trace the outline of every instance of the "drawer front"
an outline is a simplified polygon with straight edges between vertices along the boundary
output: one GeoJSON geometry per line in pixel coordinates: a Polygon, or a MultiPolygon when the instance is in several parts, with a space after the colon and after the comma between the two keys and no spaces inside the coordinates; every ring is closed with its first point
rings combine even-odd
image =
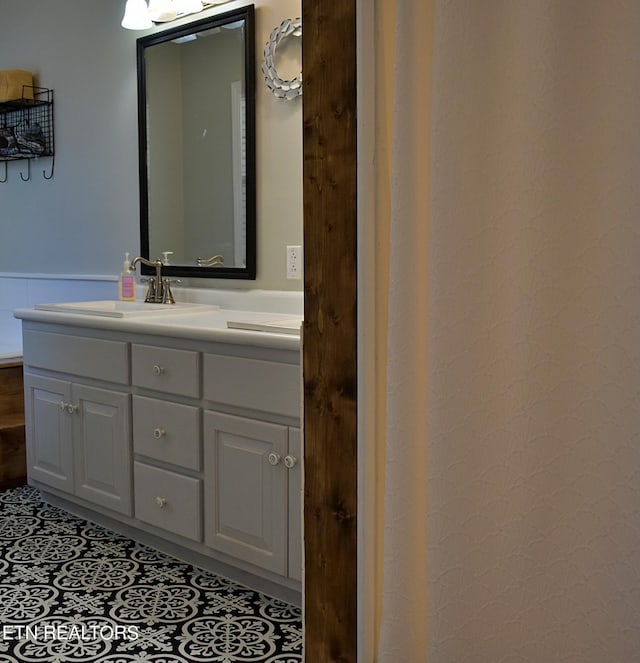
{"type": "Polygon", "coordinates": [[[198,398],[200,394],[199,361],[199,353],[194,351],[174,349],[156,346],[132,344],[132,381],[134,385],[163,392],[198,398]]]}
{"type": "Polygon", "coordinates": [[[128,343],[124,342],[31,330],[25,330],[23,335],[24,349],[24,363],[30,366],[97,379],[119,384],[129,384],[128,343]]]}
{"type": "Polygon", "coordinates": [[[197,471],[201,470],[200,437],[200,412],[199,408],[135,395],[133,399],[134,452],[162,461],[197,471]]]}
{"type": "Polygon", "coordinates": [[[195,541],[202,541],[202,484],[201,480],[153,467],[136,461],[134,465],[135,499],[135,516],[142,521],[173,533],[195,541]]]}
{"type": "Polygon", "coordinates": [[[289,364],[246,358],[212,354],[204,354],[204,374],[203,381],[204,398],[210,401],[288,416],[299,420],[301,413],[300,365],[289,364]]]}

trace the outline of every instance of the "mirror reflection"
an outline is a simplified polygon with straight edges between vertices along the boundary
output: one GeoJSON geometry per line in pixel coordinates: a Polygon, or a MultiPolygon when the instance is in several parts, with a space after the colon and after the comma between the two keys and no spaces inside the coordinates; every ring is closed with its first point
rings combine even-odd
{"type": "Polygon", "coordinates": [[[253,6],[247,7],[138,39],[141,223],[141,247],[143,256],[152,260],[159,258],[165,262],[164,273],[170,276],[204,276],[228,278],[255,278],[255,176],[254,61],[253,6]]]}

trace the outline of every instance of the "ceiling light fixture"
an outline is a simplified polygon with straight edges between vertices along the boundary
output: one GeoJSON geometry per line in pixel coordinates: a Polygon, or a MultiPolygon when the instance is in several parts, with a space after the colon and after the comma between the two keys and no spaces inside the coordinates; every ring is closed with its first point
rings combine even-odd
{"type": "Polygon", "coordinates": [[[175,9],[171,0],[149,0],[149,7],[148,11],[150,19],[154,22],[168,22],[177,19],[177,12],[175,9]]]}
{"type": "Polygon", "coordinates": [[[173,5],[177,11],[178,15],[185,15],[190,14],[197,13],[203,10],[203,4],[201,0],[173,0],[173,5]]]}
{"type": "Polygon", "coordinates": [[[149,0],[148,6],[146,0],[126,0],[125,13],[121,23],[122,27],[133,30],[144,30],[153,27],[153,23],[163,23],[172,21],[191,14],[195,14],[214,6],[226,3],[230,0],[149,0]]]}
{"type": "Polygon", "coordinates": [[[124,28],[132,30],[142,30],[151,28],[153,24],[149,16],[147,4],[145,0],[126,0],[125,13],[122,20],[121,25],[124,28]]]}

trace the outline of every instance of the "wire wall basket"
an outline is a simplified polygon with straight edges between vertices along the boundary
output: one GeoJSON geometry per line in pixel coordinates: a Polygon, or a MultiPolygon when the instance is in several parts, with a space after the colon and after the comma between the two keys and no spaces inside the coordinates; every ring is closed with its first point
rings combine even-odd
{"type": "Polygon", "coordinates": [[[7,161],[27,160],[27,175],[20,173],[22,179],[27,182],[31,176],[31,160],[42,157],[52,157],[50,173],[43,170],[43,176],[47,179],[53,178],[55,147],[53,112],[53,89],[31,86],[22,86],[22,98],[0,103],[0,163],[4,162],[4,178],[0,170],[0,182],[7,182],[7,161]]]}

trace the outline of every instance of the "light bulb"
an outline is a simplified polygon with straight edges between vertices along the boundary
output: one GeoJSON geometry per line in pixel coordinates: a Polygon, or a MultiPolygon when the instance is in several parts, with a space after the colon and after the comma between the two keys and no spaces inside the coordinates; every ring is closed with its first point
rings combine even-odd
{"type": "Polygon", "coordinates": [[[173,6],[179,15],[183,15],[195,13],[202,11],[203,5],[201,0],[173,0],[173,6]]]}
{"type": "Polygon", "coordinates": [[[125,12],[121,24],[123,28],[134,30],[144,30],[152,27],[152,22],[149,16],[147,4],[145,0],[127,0],[125,8],[125,12]]]}
{"type": "Polygon", "coordinates": [[[165,22],[175,20],[178,14],[172,6],[171,0],[149,0],[149,15],[152,21],[157,22],[165,22]]]}

